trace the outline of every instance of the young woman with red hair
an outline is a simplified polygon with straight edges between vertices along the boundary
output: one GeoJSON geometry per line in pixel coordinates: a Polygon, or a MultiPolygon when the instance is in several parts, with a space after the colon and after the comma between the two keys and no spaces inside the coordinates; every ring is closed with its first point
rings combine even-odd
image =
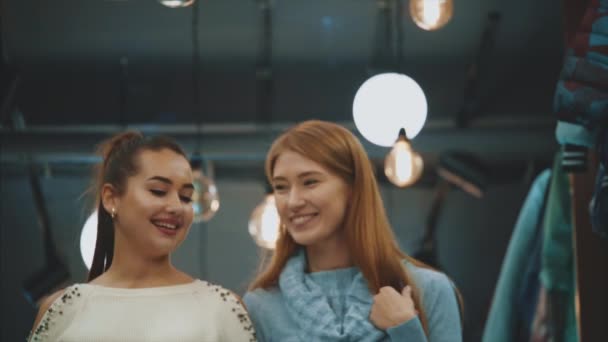
{"type": "Polygon", "coordinates": [[[281,222],[280,233],[272,259],[266,268],[253,282],[244,299],[255,327],[259,341],[433,341],[461,341],[461,327],[457,295],[452,283],[444,274],[430,269],[401,251],[390,227],[371,163],[358,139],[348,130],[336,124],[320,121],[307,121],[293,127],[281,135],[272,145],[266,159],[266,174],[272,186],[281,222]]]}

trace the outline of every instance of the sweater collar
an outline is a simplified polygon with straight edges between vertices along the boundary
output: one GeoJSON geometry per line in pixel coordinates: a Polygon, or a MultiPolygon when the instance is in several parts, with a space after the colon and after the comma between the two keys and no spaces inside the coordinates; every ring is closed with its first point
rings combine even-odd
{"type": "Polygon", "coordinates": [[[343,289],[346,293],[346,313],[344,318],[338,317],[331,307],[328,299],[322,290],[315,282],[315,278],[320,277],[330,281],[336,277],[348,276],[348,268],[334,271],[325,271],[321,274],[311,277],[305,277],[306,261],[304,250],[300,248],[288,261],[279,278],[279,287],[285,299],[287,311],[292,318],[300,327],[299,333],[302,340],[329,341],[380,341],[386,336],[385,332],[374,327],[369,320],[369,314],[373,300],[368,288],[366,280],[358,269],[351,270],[354,274],[350,283],[343,289]]]}

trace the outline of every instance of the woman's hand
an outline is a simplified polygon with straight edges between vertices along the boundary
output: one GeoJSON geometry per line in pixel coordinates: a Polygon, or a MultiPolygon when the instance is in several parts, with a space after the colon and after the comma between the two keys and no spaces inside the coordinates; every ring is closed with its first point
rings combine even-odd
{"type": "Polygon", "coordinates": [[[384,330],[404,323],[415,317],[417,313],[411,294],[411,286],[405,286],[400,295],[393,287],[385,286],[380,289],[379,293],[373,297],[374,302],[373,303],[370,314],[370,321],[379,329],[384,330]]]}

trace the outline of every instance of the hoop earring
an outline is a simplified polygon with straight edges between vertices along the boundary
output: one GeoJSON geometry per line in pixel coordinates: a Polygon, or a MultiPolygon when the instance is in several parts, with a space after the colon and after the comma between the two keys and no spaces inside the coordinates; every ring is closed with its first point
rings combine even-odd
{"type": "Polygon", "coordinates": [[[116,215],[116,209],[113,207],[111,210],[111,218],[114,219],[115,219],[116,215]]]}

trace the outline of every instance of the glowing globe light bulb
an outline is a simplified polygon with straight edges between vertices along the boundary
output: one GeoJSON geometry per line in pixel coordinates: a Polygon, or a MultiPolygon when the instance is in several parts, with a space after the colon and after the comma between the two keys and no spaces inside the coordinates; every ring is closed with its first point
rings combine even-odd
{"type": "Polygon", "coordinates": [[[194,222],[206,222],[212,219],[220,208],[219,194],[216,185],[212,178],[205,176],[200,168],[193,168],[193,173],[194,179],[193,183],[195,190],[192,197],[194,212],[194,222]]]}
{"type": "Polygon", "coordinates": [[[421,130],[425,123],[428,109],[426,98],[422,89],[413,79],[403,74],[391,73],[385,73],[373,76],[363,83],[356,93],[353,103],[353,117],[355,125],[364,138],[374,144],[387,147],[391,146],[395,143],[394,137],[398,135],[401,128],[405,129],[409,139],[413,139],[421,130]]]}
{"type": "Polygon", "coordinates": [[[410,14],[416,25],[425,30],[431,31],[436,30],[446,25],[453,16],[453,0],[410,0],[410,14]]]}
{"type": "Polygon", "coordinates": [[[411,148],[411,145],[402,129],[402,131],[397,141],[395,143],[392,149],[385,159],[385,174],[391,183],[399,187],[405,187],[413,184],[421,177],[424,165],[422,157],[411,148]]]}
{"type": "Polygon", "coordinates": [[[185,7],[189,6],[193,4],[195,0],[159,0],[160,3],[165,6],[171,8],[176,8],[185,7]]]}
{"type": "Polygon", "coordinates": [[[248,229],[250,234],[258,246],[268,249],[274,249],[279,236],[280,222],[280,218],[276,206],[275,199],[273,194],[267,194],[263,201],[253,210],[249,220],[248,229]]]}
{"type": "Polygon", "coordinates": [[[80,250],[83,261],[87,268],[90,269],[92,264],[96,242],[97,234],[98,213],[96,209],[88,218],[85,223],[81,232],[80,241],[80,250]]]}

